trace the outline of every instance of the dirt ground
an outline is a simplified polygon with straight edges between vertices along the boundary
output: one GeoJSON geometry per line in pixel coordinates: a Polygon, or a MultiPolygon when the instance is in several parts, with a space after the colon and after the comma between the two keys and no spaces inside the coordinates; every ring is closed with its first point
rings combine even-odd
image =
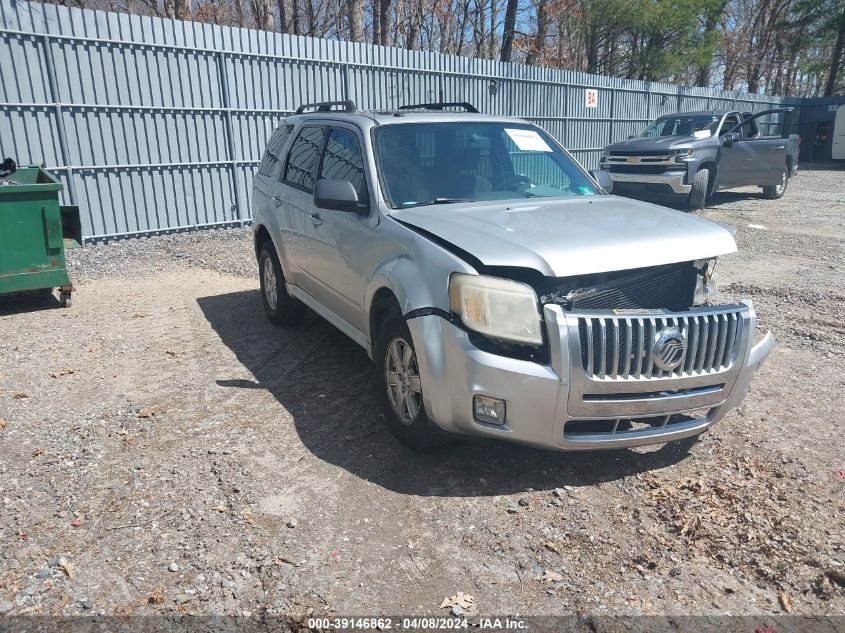
{"type": "Polygon", "coordinates": [[[753,297],[763,327],[773,329],[778,343],[743,405],[698,440],[648,449],[568,455],[488,442],[466,442],[418,455],[405,449],[383,430],[374,369],[363,350],[313,314],[300,329],[276,329],[263,316],[248,231],[188,235],[90,247],[71,255],[78,291],[71,309],[61,310],[51,298],[18,297],[0,302],[0,614],[227,614],[250,615],[448,614],[442,599],[461,591],[474,596],[480,614],[845,614],[845,223],[845,170],[807,168],[798,173],[782,201],[763,200],[756,190],[718,194],[703,216],[736,226],[740,254],[723,258],[718,270],[726,297],[753,297]],[[194,255],[207,249],[226,264],[194,255]]]}

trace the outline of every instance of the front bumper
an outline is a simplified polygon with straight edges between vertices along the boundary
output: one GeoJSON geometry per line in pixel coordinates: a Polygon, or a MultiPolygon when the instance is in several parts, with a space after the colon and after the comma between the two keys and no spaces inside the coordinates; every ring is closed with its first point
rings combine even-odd
{"type": "MultiPolygon", "coordinates": [[[[545,318],[551,359],[548,365],[488,353],[473,346],[464,330],[438,315],[421,316],[408,320],[418,357],[425,407],[430,417],[443,429],[452,433],[498,438],[547,449],[566,450],[612,449],[668,442],[702,433],[745,398],[754,373],[771,351],[774,341],[768,332],[757,345],[752,345],[756,316],[749,301],[733,308],[737,327],[734,349],[721,352],[722,334],[710,346],[715,350],[705,356],[724,356],[727,362],[697,371],[695,361],[689,371],[662,372],[649,375],[624,372],[621,364],[606,372],[585,371],[583,322],[616,324],[617,329],[602,333],[602,341],[615,346],[616,358],[626,358],[617,352],[628,344],[624,336],[625,323],[634,324],[630,339],[637,342],[637,321],[646,341],[661,330],[642,330],[642,317],[594,313],[577,315],[563,311],[559,306],[545,306],[545,318]],[[506,423],[500,426],[478,421],[473,416],[472,401],[475,394],[500,398],[506,402],[506,423]]],[[[720,311],[703,309],[681,315],[671,314],[653,320],[667,327],[695,321],[722,327],[720,311]]]]}
{"type": "Polygon", "coordinates": [[[685,169],[684,171],[669,171],[659,174],[616,173],[609,172],[610,177],[613,182],[625,185],[633,184],[646,186],[651,185],[658,185],[669,189],[676,194],[688,194],[691,190],[691,185],[685,183],[687,173],[685,169]]]}

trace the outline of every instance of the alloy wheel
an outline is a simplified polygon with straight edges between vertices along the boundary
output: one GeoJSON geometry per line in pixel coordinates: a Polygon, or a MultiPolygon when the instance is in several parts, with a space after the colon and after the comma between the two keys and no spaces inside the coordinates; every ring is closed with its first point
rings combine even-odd
{"type": "Polygon", "coordinates": [[[410,344],[402,338],[396,337],[388,345],[384,361],[384,367],[388,398],[394,413],[403,424],[410,425],[415,421],[419,414],[421,407],[421,388],[418,365],[414,351],[410,344]]]}

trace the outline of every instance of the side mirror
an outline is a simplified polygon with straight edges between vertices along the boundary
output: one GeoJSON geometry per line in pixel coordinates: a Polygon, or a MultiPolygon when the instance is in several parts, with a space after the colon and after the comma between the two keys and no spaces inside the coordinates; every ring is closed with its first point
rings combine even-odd
{"type": "Polygon", "coordinates": [[[324,209],[360,213],[362,209],[359,200],[357,192],[354,186],[350,181],[344,180],[319,180],[315,185],[313,199],[315,206],[324,209]]]}
{"type": "Polygon", "coordinates": [[[730,147],[734,142],[740,141],[740,135],[734,132],[725,134],[723,141],[723,145],[730,147]]]}
{"type": "Polygon", "coordinates": [[[612,193],[613,189],[613,181],[610,176],[609,172],[606,170],[592,170],[591,174],[595,180],[596,180],[600,187],[608,193],[612,193]]]}

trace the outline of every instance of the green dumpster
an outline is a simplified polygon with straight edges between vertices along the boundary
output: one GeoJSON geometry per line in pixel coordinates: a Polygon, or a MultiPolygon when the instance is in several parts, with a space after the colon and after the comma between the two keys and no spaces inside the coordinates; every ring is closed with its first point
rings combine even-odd
{"type": "Polygon", "coordinates": [[[78,207],[60,207],[58,197],[63,186],[52,174],[40,167],[28,167],[20,169],[0,178],[0,293],[5,293],[39,289],[59,289],[61,304],[66,307],[70,305],[73,288],[67,272],[65,254],[64,226],[69,238],[81,242],[78,207]]]}

